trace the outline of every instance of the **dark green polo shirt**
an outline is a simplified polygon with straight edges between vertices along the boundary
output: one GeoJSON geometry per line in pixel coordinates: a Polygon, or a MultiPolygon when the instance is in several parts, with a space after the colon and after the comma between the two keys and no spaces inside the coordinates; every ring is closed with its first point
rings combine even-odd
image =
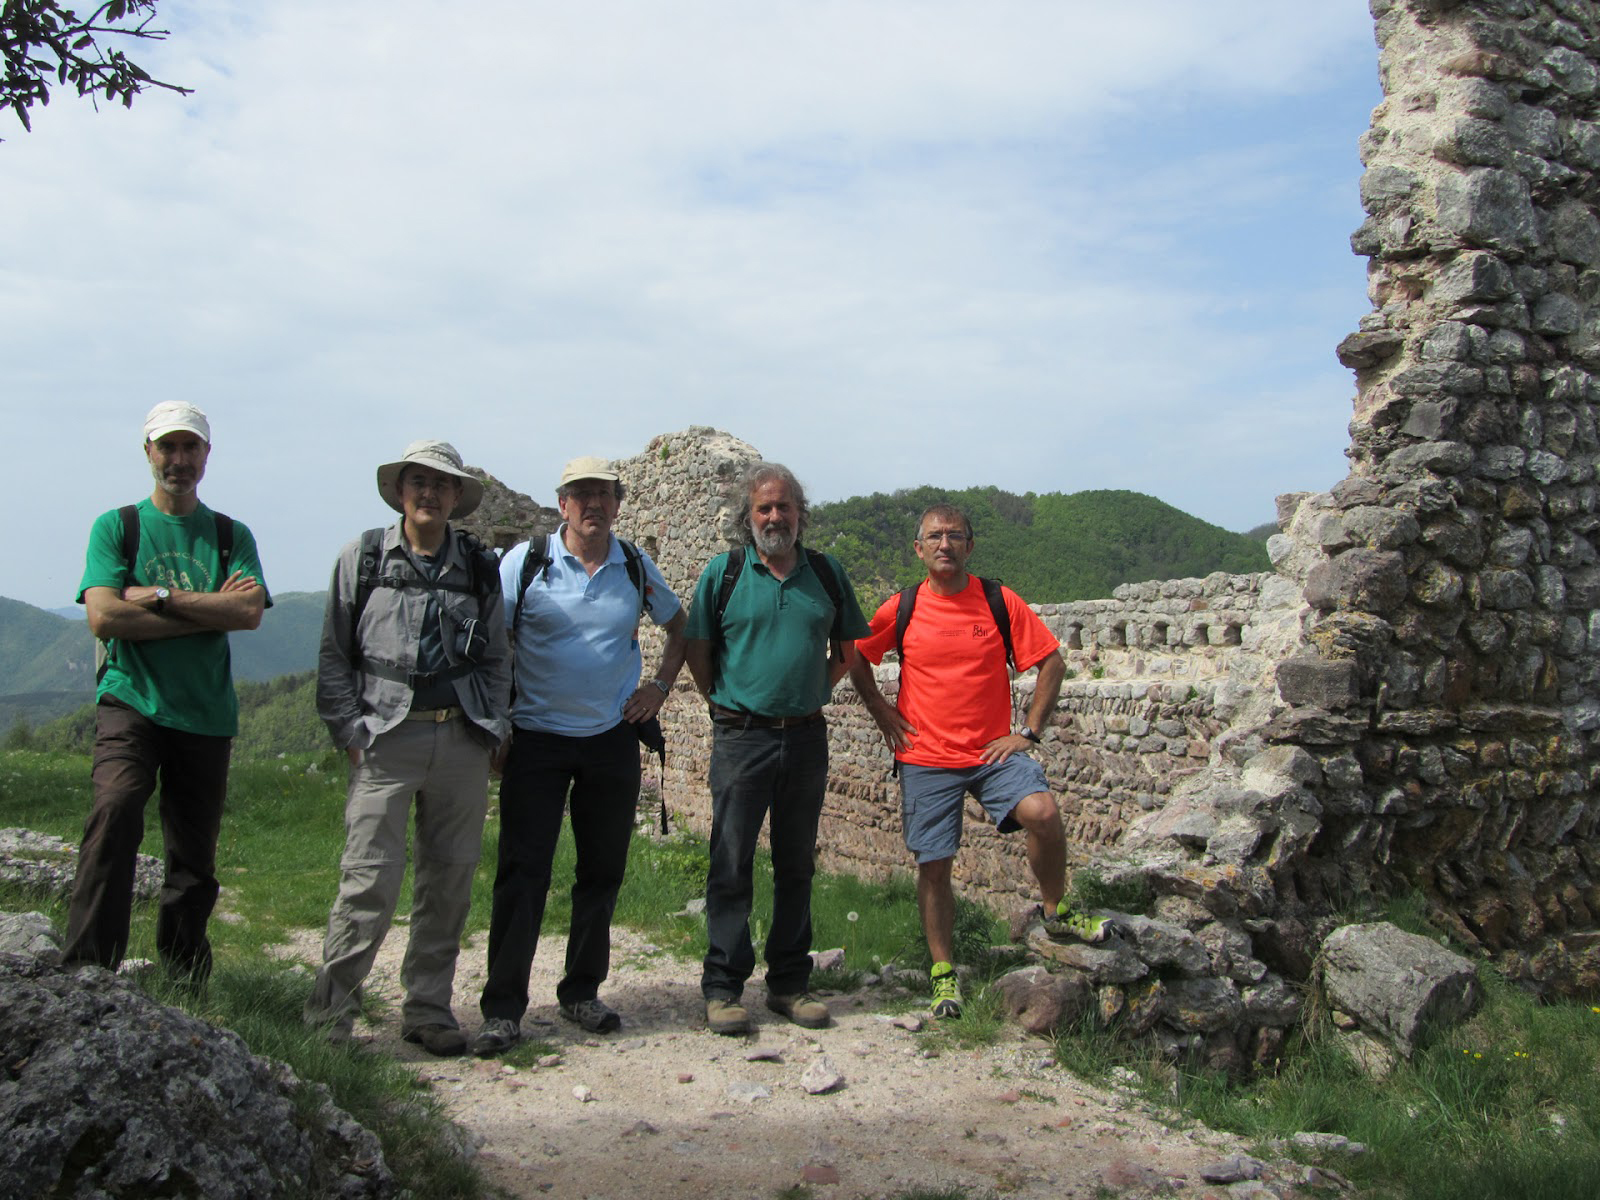
{"type": "MultiPolygon", "coordinates": [[[[836,612],[825,587],[812,568],[802,547],[795,569],[779,581],[752,549],[732,591],[723,620],[723,637],[719,647],[712,626],[717,595],[729,556],[726,552],[711,559],[698,581],[686,628],[686,637],[711,641],[716,648],[711,701],[724,707],[767,717],[802,716],[821,708],[830,698],[827,657],[836,612]]],[[[839,561],[827,555],[839,585],[844,610],[840,637],[848,642],[866,636],[870,629],[839,561]]]]}

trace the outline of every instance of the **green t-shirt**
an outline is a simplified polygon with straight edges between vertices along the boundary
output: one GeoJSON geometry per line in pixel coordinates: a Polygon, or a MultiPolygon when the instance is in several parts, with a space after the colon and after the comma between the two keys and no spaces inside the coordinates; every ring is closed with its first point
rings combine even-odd
{"type": "MultiPolygon", "coordinates": [[[[767,717],[801,716],[815,711],[828,702],[832,691],[828,677],[828,644],[834,624],[834,606],[801,547],[795,569],[779,581],[752,551],[739,575],[724,614],[722,644],[716,648],[711,701],[724,707],[767,717]]],[[[699,579],[685,630],[687,638],[717,641],[712,628],[717,594],[729,556],[725,553],[712,558],[699,579]]],[[[840,638],[852,642],[870,631],[844,570],[831,555],[826,557],[838,581],[844,610],[840,638]]]]}
{"type": "MultiPolygon", "coordinates": [[[[231,737],[237,733],[237,702],[232,683],[227,633],[204,631],[176,638],[156,640],[114,640],[109,644],[107,667],[98,685],[97,697],[113,696],[160,725],[192,733],[231,737]]],[[[88,588],[104,586],[120,590],[131,585],[152,585],[197,592],[216,591],[223,581],[214,514],[202,502],[187,516],[168,516],[146,498],[137,505],[140,534],[132,572],[122,553],[122,523],[118,509],[103,513],[93,524],[77,601],[82,604],[88,588]]],[[[231,569],[244,572],[266,587],[253,536],[241,522],[234,521],[231,569]]]]}

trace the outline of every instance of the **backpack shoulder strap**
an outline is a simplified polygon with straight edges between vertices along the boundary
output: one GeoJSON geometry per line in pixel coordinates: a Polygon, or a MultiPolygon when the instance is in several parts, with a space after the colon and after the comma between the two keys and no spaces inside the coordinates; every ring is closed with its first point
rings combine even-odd
{"type": "Polygon", "coordinates": [[[352,657],[357,655],[359,621],[370,598],[373,588],[379,585],[379,565],[382,555],[382,543],[386,528],[367,529],[361,536],[359,552],[355,602],[352,608],[350,627],[350,642],[352,657]]]}
{"type": "Polygon", "coordinates": [[[834,641],[840,641],[843,624],[843,592],[837,576],[825,553],[806,547],[806,555],[813,571],[818,577],[834,609],[834,618],[830,638],[834,641]]]}
{"type": "Polygon", "coordinates": [[[475,534],[465,529],[456,529],[458,547],[469,576],[469,590],[481,603],[499,592],[498,559],[475,534]]]}
{"type": "Polygon", "coordinates": [[[220,560],[220,580],[226,580],[231,573],[231,563],[234,546],[234,520],[226,514],[213,510],[217,541],[217,548],[220,560]]]}
{"type": "Polygon", "coordinates": [[[903,589],[897,595],[896,616],[895,620],[896,640],[895,644],[898,659],[903,663],[904,659],[904,636],[917,601],[917,594],[921,586],[919,582],[903,589]]]}
{"type": "Polygon", "coordinates": [[[642,563],[642,556],[636,545],[628,540],[619,538],[619,543],[624,555],[627,573],[637,592],[639,601],[639,613],[642,618],[646,610],[646,585],[642,563]]]}
{"type": "Polygon", "coordinates": [[[137,504],[122,505],[118,510],[121,524],[121,544],[122,556],[131,574],[135,568],[140,534],[137,504]]]}
{"type": "Polygon", "coordinates": [[[992,615],[1004,645],[1008,667],[1014,672],[1017,668],[1012,636],[1012,630],[1009,612],[1006,606],[1002,590],[1002,580],[980,576],[979,580],[992,615]]]}
{"type": "Polygon", "coordinates": [[[535,538],[530,538],[527,552],[520,569],[516,601],[512,617],[511,638],[514,644],[516,632],[520,619],[525,595],[535,575],[547,571],[552,561],[548,548],[550,534],[535,538]]]}
{"type": "MultiPolygon", "coordinates": [[[[1015,671],[1016,667],[1010,616],[1004,600],[1001,580],[977,576],[987,603],[1005,649],[1007,665],[1010,670],[1015,671]]],[[[896,622],[896,650],[903,664],[904,658],[904,636],[915,606],[920,583],[902,590],[897,595],[896,622]]]]}
{"type": "Polygon", "coordinates": [[[717,590],[714,611],[713,632],[716,639],[721,640],[724,617],[732,594],[746,562],[747,548],[740,546],[729,551],[723,574],[717,590]]]}

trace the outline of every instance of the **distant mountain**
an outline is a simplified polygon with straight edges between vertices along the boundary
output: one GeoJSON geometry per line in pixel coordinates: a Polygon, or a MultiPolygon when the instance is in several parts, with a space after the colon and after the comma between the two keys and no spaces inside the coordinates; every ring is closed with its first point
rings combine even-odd
{"type": "Polygon", "coordinates": [[[84,623],[58,616],[22,602],[0,597],[0,696],[42,692],[87,693],[93,692],[95,663],[94,642],[84,623]]]}
{"type": "Polygon", "coordinates": [[[894,591],[926,576],[911,547],[919,514],[934,503],[951,502],[969,513],[977,539],[970,567],[974,572],[1001,578],[1029,602],[1040,603],[1107,597],[1118,583],[1203,576],[1213,572],[1246,573],[1271,569],[1263,543],[1210,525],[1152,497],[1129,491],[1095,491],[1017,495],[992,487],[948,491],[932,487],[920,487],[813,506],[809,545],[837,554],[869,610],[894,591]]]}
{"type": "Polygon", "coordinates": [[[67,619],[81,621],[86,620],[86,612],[83,606],[76,605],[62,607],[44,610],[67,619]]]}
{"type": "MultiPolygon", "coordinates": [[[[85,622],[62,616],[0,596],[0,731],[9,728],[20,715],[36,726],[91,700],[94,692],[95,644],[85,622]]],[[[234,679],[268,681],[284,674],[314,669],[326,593],[291,592],[278,594],[258,630],[231,635],[234,679]]]]}

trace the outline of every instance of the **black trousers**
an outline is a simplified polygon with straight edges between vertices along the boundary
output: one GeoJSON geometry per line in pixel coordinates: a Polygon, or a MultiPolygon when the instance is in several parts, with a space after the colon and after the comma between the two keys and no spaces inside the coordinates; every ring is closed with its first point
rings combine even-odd
{"type": "Polygon", "coordinates": [[[484,1017],[520,1020],[529,1005],[528,986],[551,878],[552,864],[569,796],[576,865],[565,973],[557,989],[557,1001],[567,1005],[595,997],[609,970],[611,920],[625,872],[640,788],[639,744],[632,725],[622,722],[606,732],[583,738],[516,728],[503,774],[500,797],[500,839],[491,913],[487,978],[479,1006],[484,1017]]]}

